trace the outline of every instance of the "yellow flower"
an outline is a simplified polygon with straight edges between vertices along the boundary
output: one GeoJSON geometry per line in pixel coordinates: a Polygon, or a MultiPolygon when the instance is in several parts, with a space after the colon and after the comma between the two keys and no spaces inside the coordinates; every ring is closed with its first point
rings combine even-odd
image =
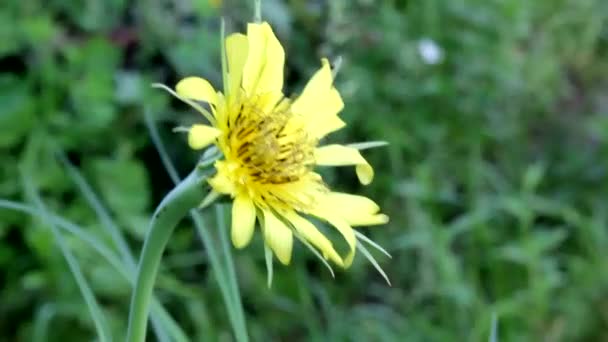
{"type": "Polygon", "coordinates": [[[216,193],[229,195],[233,198],[231,236],[233,244],[239,249],[249,244],[257,220],[260,224],[266,244],[282,264],[289,264],[292,255],[293,237],[297,237],[308,246],[313,246],[324,258],[344,267],[351,264],[357,245],[357,238],[372,242],[353,230],[353,226],[385,224],[389,217],[380,213],[378,205],[365,197],[330,191],[319,174],[314,171],[315,166],[334,166],[355,165],[358,179],[365,185],[373,180],[373,170],[356,148],[340,145],[316,146],[323,137],[346,125],[337,115],[344,107],[340,94],[333,85],[333,77],[328,61],[323,58],[321,67],[313,76],[298,97],[292,100],[282,94],[285,52],[267,22],[248,24],[246,35],[238,33],[230,35],[225,41],[224,92],[217,92],[208,81],[197,77],[187,77],[176,85],[177,96],[199,110],[209,120],[209,125],[197,124],[189,128],[188,141],[192,149],[202,149],[214,143],[223,154],[223,159],[215,163],[217,174],[208,181],[216,193]],[[316,217],[336,228],[348,244],[348,251],[343,257],[336,251],[332,243],[306,216],[316,217]],[[206,111],[198,102],[208,102],[211,112],[206,111]]]}

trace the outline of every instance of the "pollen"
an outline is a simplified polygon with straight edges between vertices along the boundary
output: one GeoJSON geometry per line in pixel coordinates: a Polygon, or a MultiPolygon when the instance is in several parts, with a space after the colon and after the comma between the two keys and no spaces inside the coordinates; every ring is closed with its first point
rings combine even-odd
{"type": "Polygon", "coordinates": [[[227,145],[231,147],[231,156],[235,158],[241,168],[245,168],[249,181],[259,184],[284,184],[298,181],[312,170],[314,163],[314,149],[317,142],[308,135],[299,117],[291,112],[288,99],[284,99],[268,110],[264,109],[261,102],[255,100],[249,101],[244,101],[229,128],[226,136],[227,140],[227,145]]]}

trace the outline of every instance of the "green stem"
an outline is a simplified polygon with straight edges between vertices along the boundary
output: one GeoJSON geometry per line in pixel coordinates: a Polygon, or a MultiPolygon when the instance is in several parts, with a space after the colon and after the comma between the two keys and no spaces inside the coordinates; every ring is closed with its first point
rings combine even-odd
{"type": "Polygon", "coordinates": [[[136,282],[131,302],[127,342],[145,342],[147,324],[154,284],[158,271],[163,252],[174,228],[177,224],[192,208],[197,206],[204,199],[205,193],[203,183],[206,176],[203,170],[195,168],[192,173],[176,186],[162,201],[157,208],[152,218],[138,265],[136,282]]]}
{"type": "MultiPolygon", "coordinates": [[[[225,268],[222,264],[219,253],[215,248],[215,243],[210,233],[205,227],[202,215],[196,209],[192,209],[190,213],[191,218],[199,235],[204,248],[207,252],[212,269],[217,281],[220,285],[219,288],[225,303],[229,319],[237,342],[247,342],[248,338],[242,303],[239,292],[236,275],[232,261],[230,247],[224,234],[222,246],[229,266],[225,268]],[[231,285],[229,289],[222,285],[227,283],[231,285]]],[[[168,155],[150,115],[149,111],[145,110],[144,114],[146,124],[153,142],[159,154],[165,168],[170,177],[176,185],[180,182],[179,176],[171,160],[168,155]]],[[[220,230],[226,232],[228,228],[224,226],[219,226],[220,230]]],[[[209,161],[214,160],[211,155],[209,161]]]]}

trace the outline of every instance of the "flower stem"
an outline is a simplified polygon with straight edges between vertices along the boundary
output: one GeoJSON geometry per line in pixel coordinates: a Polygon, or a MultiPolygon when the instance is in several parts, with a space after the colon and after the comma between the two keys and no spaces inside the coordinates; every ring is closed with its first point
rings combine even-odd
{"type": "Polygon", "coordinates": [[[145,342],[147,324],[154,284],[163,252],[174,228],[189,211],[200,203],[206,195],[203,184],[206,177],[206,171],[196,168],[161,201],[153,216],[145,239],[138,266],[136,282],[131,301],[127,338],[127,342],[145,342]]]}

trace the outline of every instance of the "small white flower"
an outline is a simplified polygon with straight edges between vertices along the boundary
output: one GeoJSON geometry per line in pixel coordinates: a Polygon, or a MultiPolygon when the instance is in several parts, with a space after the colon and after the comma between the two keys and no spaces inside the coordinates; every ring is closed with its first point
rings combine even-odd
{"type": "Polygon", "coordinates": [[[434,65],[440,62],[443,58],[443,51],[441,47],[433,40],[429,38],[424,38],[418,41],[418,51],[421,57],[426,64],[434,65]]]}

